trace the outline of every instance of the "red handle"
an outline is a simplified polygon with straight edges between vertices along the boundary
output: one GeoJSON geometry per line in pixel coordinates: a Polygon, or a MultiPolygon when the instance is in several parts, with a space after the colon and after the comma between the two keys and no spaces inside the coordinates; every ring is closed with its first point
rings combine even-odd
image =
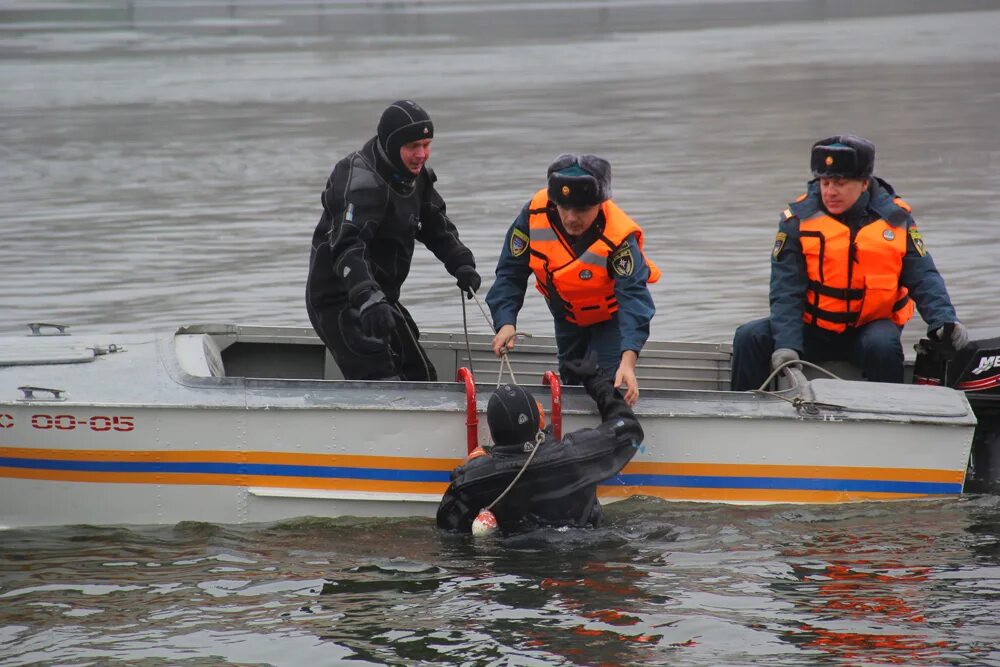
{"type": "Polygon", "coordinates": [[[467,450],[470,455],[475,450],[478,445],[478,422],[476,392],[474,377],[472,371],[466,367],[462,367],[457,370],[456,381],[460,382],[464,381],[467,401],[467,450]]]}
{"type": "Polygon", "coordinates": [[[553,427],[553,433],[556,439],[560,439],[562,428],[561,403],[561,387],[559,375],[553,371],[549,370],[543,374],[542,383],[550,385],[551,399],[551,420],[553,427]]]}

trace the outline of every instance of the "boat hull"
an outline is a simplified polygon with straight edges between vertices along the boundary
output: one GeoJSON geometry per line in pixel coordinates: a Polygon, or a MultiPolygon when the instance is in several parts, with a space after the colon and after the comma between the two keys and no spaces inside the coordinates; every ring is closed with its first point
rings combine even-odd
{"type": "MultiPolygon", "coordinates": [[[[466,389],[458,383],[352,383],[339,380],[192,376],[190,360],[178,360],[175,336],[127,341],[125,351],[82,363],[0,367],[0,391],[20,397],[0,404],[0,527],[70,524],[160,524],[191,520],[225,523],[265,522],[301,516],[433,516],[454,467],[464,459],[469,434],[466,389]],[[27,384],[60,390],[29,397],[16,388],[27,384]]],[[[630,465],[598,489],[603,503],[643,494],[667,500],[740,503],[830,503],[951,496],[961,493],[976,420],[963,394],[944,388],[814,379],[807,402],[772,395],[713,390],[645,388],[637,411],[647,437],[630,465]]],[[[562,402],[564,432],[596,424],[592,402],[577,388],[565,386],[562,402]]],[[[477,385],[476,417],[483,418],[491,384],[477,385]]],[[[477,445],[488,443],[484,418],[472,428],[477,445]]]]}

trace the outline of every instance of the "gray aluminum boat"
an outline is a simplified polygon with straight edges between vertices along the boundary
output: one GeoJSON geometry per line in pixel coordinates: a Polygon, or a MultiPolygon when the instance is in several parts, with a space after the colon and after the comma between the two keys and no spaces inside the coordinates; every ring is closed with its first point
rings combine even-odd
{"type": "MultiPolygon", "coordinates": [[[[312,329],[210,323],[143,335],[71,335],[62,327],[35,324],[30,335],[0,337],[0,527],[64,524],[156,524],[192,520],[226,523],[269,521],[304,515],[432,516],[454,468],[473,446],[488,444],[484,408],[501,370],[486,336],[426,332],[423,341],[444,382],[345,382],[312,329]]],[[[604,503],[639,494],[671,500],[740,503],[829,503],[957,495],[963,490],[977,419],[964,392],[941,386],[876,384],[821,377],[775,392],[729,392],[730,348],[728,344],[649,342],[637,367],[642,393],[637,409],[647,441],[622,473],[599,488],[604,503]]],[[[516,381],[533,388],[555,426],[567,431],[597,423],[593,404],[580,388],[542,382],[546,371],[556,370],[554,339],[534,337],[522,341],[510,357],[516,381]]]]}

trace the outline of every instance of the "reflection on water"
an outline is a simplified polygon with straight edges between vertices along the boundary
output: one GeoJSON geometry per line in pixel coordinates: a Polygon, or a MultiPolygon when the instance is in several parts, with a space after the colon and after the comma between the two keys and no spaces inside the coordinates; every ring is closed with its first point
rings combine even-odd
{"type": "Polygon", "coordinates": [[[0,660],[5,664],[110,662],[199,660],[241,664],[530,664],[685,665],[762,663],[776,665],[939,664],[998,664],[1000,635],[994,622],[1000,591],[998,498],[808,508],[703,506],[634,499],[608,508],[609,525],[597,530],[548,531],[488,541],[438,533],[428,519],[306,519],[265,526],[222,527],[193,523],[154,529],[77,527],[9,531],[0,543],[0,660]]]}

